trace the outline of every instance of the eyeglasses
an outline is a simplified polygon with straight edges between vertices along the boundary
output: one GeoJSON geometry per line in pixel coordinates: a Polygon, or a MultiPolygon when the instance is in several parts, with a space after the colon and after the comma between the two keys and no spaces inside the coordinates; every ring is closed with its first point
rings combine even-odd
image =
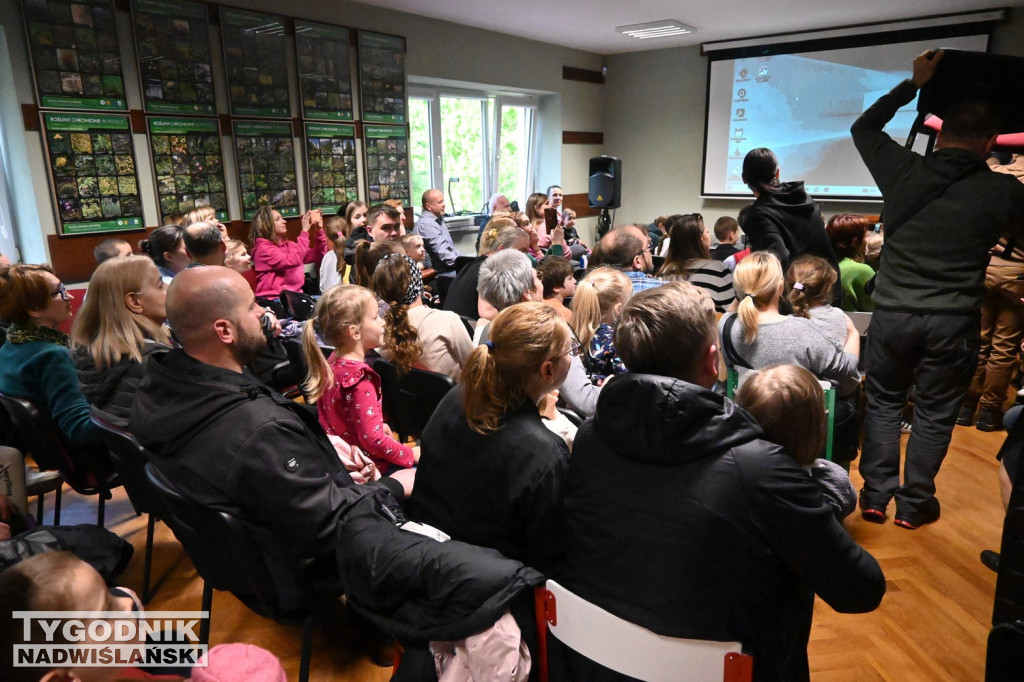
{"type": "Polygon", "coordinates": [[[568,355],[572,357],[576,357],[580,355],[582,350],[582,346],[578,341],[574,339],[568,349],[555,357],[560,357],[564,355],[568,355]]]}
{"type": "Polygon", "coordinates": [[[64,284],[63,283],[59,283],[57,290],[51,293],[51,296],[59,296],[66,303],[69,299],[69,294],[64,284]]]}

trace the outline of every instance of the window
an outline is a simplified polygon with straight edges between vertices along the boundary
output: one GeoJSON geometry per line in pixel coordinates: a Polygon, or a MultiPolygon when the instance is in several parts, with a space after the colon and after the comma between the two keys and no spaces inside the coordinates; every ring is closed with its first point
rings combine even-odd
{"type": "Polygon", "coordinates": [[[424,88],[410,88],[410,121],[412,194],[414,202],[430,187],[444,190],[450,213],[487,213],[486,203],[492,193],[500,191],[513,200],[524,201],[533,184],[534,150],[536,99],[532,97],[424,88]]]}

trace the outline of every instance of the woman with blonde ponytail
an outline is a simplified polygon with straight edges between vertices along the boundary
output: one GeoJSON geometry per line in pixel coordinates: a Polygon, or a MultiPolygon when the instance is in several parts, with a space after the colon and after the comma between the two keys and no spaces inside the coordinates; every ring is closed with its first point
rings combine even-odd
{"type": "Polygon", "coordinates": [[[464,365],[474,347],[466,327],[456,313],[426,307],[423,303],[423,283],[419,269],[412,259],[405,255],[389,254],[379,262],[373,274],[372,287],[378,297],[388,305],[385,321],[384,341],[382,355],[397,365],[405,373],[415,366],[448,375],[458,381],[464,365]]]}
{"type": "Polygon", "coordinates": [[[410,517],[440,529],[455,539],[497,549],[505,555],[545,571],[560,561],[562,549],[562,521],[561,504],[568,466],[568,446],[545,426],[537,406],[565,381],[571,357],[580,351],[566,323],[550,306],[532,302],[513,305],[499,313],[490,326],[490,341],[474,350],[463,369],[462,384],[443,399],[424,431],[415,491],[410,499],[410,517]]]}
{"type": "Polygon", "coordinates": [[[614,342],[614,329],[622,309],[634,291],[630,279],[621,271],[608,267],[599,267],[589,272],[577,285],[572,302],[572,315],[570,324],[584,351],[582,356],[589,375],[595,383],[610,375],[625,372],[626,368],[618,356],[614,342]]]}
{"type": "Polygon", "coordinates": [[[382,416],[380,378],[365,361],[365,351],[380,345],[385,326],[379,316],[376,298],[368,289],[355,285],[340,285],[330,288],[319,300],[313,317],[305,323],[302,340],[309,372],[305,386],[310,402],[316,402],[320,423],[328,435],[338,436],[351,446],[358,447],[372,459],[380,473],[385,474],[395,467],[406,468],[414,466],[418,455],[410,446],[397,442],[382,416]],[[328,360],[323,357],[317,338],[317,327],[324,341],[336,348],[328,360]]]}

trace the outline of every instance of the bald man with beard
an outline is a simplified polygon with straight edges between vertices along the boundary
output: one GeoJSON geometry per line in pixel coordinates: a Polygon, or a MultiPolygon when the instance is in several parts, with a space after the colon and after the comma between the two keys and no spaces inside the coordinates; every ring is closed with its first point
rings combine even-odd
{"type": "Polygon", "coordinates": [[[403,484],[391,478],[355,487],[319,424],[315,413],[263,385],[244,368],[266,344],[260,321],[264,311],[256,302],[252,290],[238,272],[218,265],[184,270],[174,279],[167,293],[168,321],[182,347],[150,359],[130,417],[130,430],[154,456],[153,464],[180,493],[208,507],[222,509],[269,528],[298,560],[333,557],[335,533],[339,521],[353,504],[383,487],[399,498],[404,496],[403,484]]]}

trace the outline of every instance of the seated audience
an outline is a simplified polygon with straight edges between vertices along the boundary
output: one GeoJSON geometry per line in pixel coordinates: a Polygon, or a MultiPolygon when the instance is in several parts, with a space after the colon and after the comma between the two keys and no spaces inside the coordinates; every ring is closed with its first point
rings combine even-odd
{"type": "Polygon", "coordinates": [[[552,185],[547,188],[547,207],[555,210],[557,214],[559,223],[561,223],[564,210],[563,207],[563,201],[564,193],[561,187],[557,185],[552,185]]]}
{"type": "Polygon", "coordinates": [[[353,271],[355,276],[354,283],[368,289],[372,287],[373,275],[380,261],[385,257],[392,254],[404,255],[404,249],[398,240],[378,241],[371,241],[363,240],[357,245],[353,271]]]}
{"type": "Polygon", "coordinates": [[[249,238],[254,271],[256,275],[256,296],[277,299],[282,290],[302,291],[305,280],[304,263],[314,263],[327,250],[326,239],[323,233],[323,219],[320,210],[311,210],[302,217],[300,233],[295,242],[287,239],[287,223],[278,211],[270,206],[263,206],[257,210],[252,220],[249,238]]]}
{"type": "MultiPolygon", "coordinates": [[[[360,241],[380,242],[399,239],[402,232],[402,213],[388,204],[377,204],[366,211],[365,227],[352,227],[349,237],[345,244],[344,259],[347,265],[355,265],[356,249],[360,241]]],[[[356,283],[356,272],[352,268],[349,278],[350,282],[356,283]]]]}
{"type": "Polygon", "coordinates": [[[245,243],[239,240],[231,239],[226,242],[227,251],[225,257],[224,265],[240,273],[244,273],[252,268],[252,261],[251,257],[248,253],[245,243]]]}
{"type": "Polygon", "coordinates": [[[650,238],[642,227],[635,225],[624,225],[611,230],[602,238],[593,252],[590,264],[592,267],[607,266],[622,270],[633,283],[634,293],[661,285],[664,281],[649,274],[653,270],[652,243],[650,238]]]}
{"type": "Polygon", "coordinates": [[[719,324],[726,364],[739,369],[741,385],[748,370],[761,368],[776,364],[795,364],[809,370],[819,378],[832,381],[841,397],[850,395],[859,387],[860,377],[858,370],[859,334],[850,334],[843,348],[837,347],[811,320],[780,314],[779,305],[785,283],[779,260],[770,252],[754,252],[738,265],[735,273],[737,288],[741,294],[741,301],[736,313],[725,313],[719,324]]]}
{"type": "MultiPolygon", "coordinates": [[[[583,259],[590,255],[590,250],[585,243],[583,243],[575,226],[577,215],[573,209],[565,208],[561,214],[561,224],[563,228],[563,236],[565,245],[569,247],[570,254],[570,258],[574,261],[582,263],[583,259]]],[[[551,255],[558,255],[556,252],[551,255]]]]}
{"type": "Polygon", "coordinates": [[[504,249],[513,249],[527,254],[529,248],[530,238],[526,231],[520,228],[513,219],[506,216],[499,216],[493,218],[482,228],[479,255],[456,274],[443,303],[443,309],[455,312],[461,316],[476,319],[480,317],[478,306],[479,297],[477,291],[480,270],[487,257],[504,249]]]}
{"type": "Polygon", "coordinates": [[[670,241],[665,224],[669,216],[662,215],[655,218],[653,222],[646,225],[646,230],[652,241],[652,252],[662,257],[666,255],[670,241]]]}
{"type": "Polygon", "coordinates": [[[753,373],[736,394],[735,401],[759,422],[765,434],[765,439],[780,446],[806,471],[818,486],[840,522],[857,508],[857,496],[846,470],[838,464],[821,458],[826,446],[826,414],[821,383],[808,371],[794,365],[774,365],[753,373]]]}
{"type": "Polygon", "coordinates": [[[158,268],[167,285],[175,275],[187,268],[191,260],[186,251],[183,238],[183,228],[177,225],[169,224],[155,229],[149,234],[148,238],[140,241],[138,246],[140,251],[151,258],[158,268]]]}
{"type": "Polygon", "coordinates": [[[576,289],[576,282],[572,264],[563,258],[556,256],[546,256],[537,266],[537,272],[543,286],[543,302],[553,308],[568,322],[572,316],[572,312],[565,304],[565,298],[573,296],[576,289]]]}
{"type": "Polygon", "coordinates": [[[740,230],[738,220],[730,216],[722,216],[716,222],[713,229],[718,244],[710,253],[711,258],[717,261],[722,261],[740,251],[740,248],[736,245],[739,240],[740,234],[740,230]]]}
{"type": "Polygon", "coordinates": [[[442,400],[424,431],[416,484],[409,502],[410,518],[432,525],[458,540],[493,548],[543,571],[550,570],[562,558],[563,536],[561,532],[563,483],[568,463],[568,449],[563,441],[544,426],[537,404],[566,380],[570,359],[579,349],[563,320],[554,311],[540,303],[522,303],[501,311],[491,325],[491,340],[476,348],[466,365],[461,385],[442,400]]]}
{"type": "Polygon", "coordinates": [[[857,337],[857,349],[855,353],[859,355],[859,334],[849,316],[842,309],[831,306],[832,297],[831,293],[836,279],[837,273],[826,260],[813,256],[804,256],[797,259],[791,264],[786,273],[786,296],[794,316],[810,319],[834,345],[840,348],[845,347],[851,335],[857,337]]]}
{"type": "Polygon", "coordinates": [[[527,199],[524,212],[529,222],[529,231],[536,236],[536,244],[531,244],[531,248],[536,250],[535,259],[540,260],[543,256],[543,252],[550,248],[552,241],[552,235],[548,232],[544,215],[544,209],[549,208],[547,195],[539,192],[534,192],[527,199]]]}
{"type": "Polygon", "coordinates": [[[425,263],[426,261],[426,251],[422,237],[417,234],[405,234],[398,240],[401,244],[406,254],[415,262],[420,270],[426,269],[425,263]]]}
{"type": "MultiPolygon", "coordinates": [[[[455,247],[450,233],[444,221],[444,216],[446,207],[443,191],[436,189],[429,189],[422,194],[422,213],[413,227],[413,233],[421,236],[426,247],[425,267],[434,269],[437,277],[453,278],[455,273],[455,261],[461,254],[455,247]]],[[[404,223],[404,213],[402,219],[404,223]]]]}
{"type": "Polygon", "coordinates": [[[220,231],[214,223],[201,221],[189,224],[184,229],[183,237],[186,249],[191,259],[190,267],[209,265],[224,265],[226,256],[227,246],[220,231]]]}
{"type": "Polygon", "coordinates": [[[826,226],[826,230],[837,258],[843,293],[842,309],[851,312],[857,311],[870,312],[874,310],[874,302],[868,289],[868,285],[875,277],[875,270],[865,263],[866,236],[871,223],[865,216],[850,214],[840,214],[831,217],[826,226]]]}
{"type": "Polygon", "coordinates": [[[583,350],[584,364],[592,381],[598,383],[615,374],[623,374],[626,370],[616,351],[614,338],[616,325],[623,307],[633,293],[631,281],[621,272],[610,267],[600,267],[590,271],[579,283],[572,303],[571,326],[583,350]]]}
{"type": "Polygon", "coordinates": [[[227,228],[217,217],[216,209],[211,206],[202,206],[191,210],[185,214],[183,226],[187,228],[190,225],[201,222],[209,223],[217,227],[223,241],[227,242],[230,238],[227,228]]]}
{"type": "Polygon", "coordinates": [[[75,346],[75,362],[84,395],[90,404],[102,411],[104,418],[120,428],[126,428],[134,397],[143,377],[145,364],[151,354],[169,349],[171,341],[166,322],[166,286],[152,260],[141,256],[131,256],[108,261],[97,268],[90,282],[89,294],[72,325],[71,338],[75,346]]]}
{"type": "Polygon", "coordinates": [[[101,264],[108,259],[129,256],[133,253],[131,245],[122,239],[110,238],[102,241],[94,248],[93,253],[97,265],[101,264]]]}
{"type": "MultiPolygon", "coordinates": [[[[584,423],[577,435],[566,488],[566,564],[552,576],[574,593],[621,618],[665,636],[739,642],[753,658],[754,680],[808,680],[806,649],[816,595],[839,613],[867,612],[877,607],[885,591],[885,579],[876,561],[850,538],[809,476],[780,447],[763,440],[762,431],[750,416],[710,390],[716,380],[719,363],[713,304],[707,292],[681,281],[636,294],[625,307],[615,336],[619,352],[629,371],[602,389],[595,418],[584,423]]],[[[623,677],[565,651],[567,679],[617,680],[623,677]]]]}
{"type": "Polygon", "coordinates": [[[882,231],[878,232],[870,231],[865,235],[864,254],[864,262],[877,273],[880,261],[880,256],[884,243],[884,227],[882,231]]]}
{"type": "Polygon", "coordinates": [[[318,303],[313,318],[304,325],[303,346],[309,371],[305,387],[309,402],[316,403],[320,424],[328,435],[338,436],[350,445],[359,448],[371,458],[380,474],[386,474],[395,467],[400,468],[414,467],[417,457],[416,451],[408,445],[397,442],[391,430],[383,420],[380,378],[365,360],[365,352],[381,344],[384,336],[384,322],[379,316],[376,298],[368,289],[354,285],[340,285],[325,292],[318,303]],[[335,349],[329,359],[325,358],[317,338],[317,326],[322,339],[335,349]]]}
{"type": "Polygon", "coordinates": [[[472,339],[458,314],[425,306],[423,302],[424,288],[419,268],[412,259],[405,255],[391,254],[384,257],[377,266],[372,279],[372,289],[388,307],[384,320],[385,324],[381,354],[405,373],[414,366],[447,375],[457,381],[474,347],[472,339]]]}
{"type": "Polygon", "coordinates": [[[69,349],[69,338],[58,328],[72,318],[71,302],[73,298],[48,265],[0,266],[0,317],[11,322],[4,345],[0,347],[0,393],[28,400],[53,421],[58,430],[70,444],[77,446],[99,445],[98,428],[90,421],[89,404],[82,392],[69,349]]]}
{"type": "Polygon", "coordinates": [[[682,280],[708,290],[718,312],[723,312],[735,299],[732,271],[722,263],[711,259],[709,254],[710,236],[700,214],[672,215],[664,223],[669,232],[670,240],[667,257],[656,275],[663,280],[682,280]]]}
{"type": "MultiPolygon", "coordinates": [[[[346,259],[349,242],[355,232],[359,233],[353,244],[360,239],[366,239],[366,220],[368,205],[360,201],[352,201],[345,206],[343,218],[340,214],[328,222],[327,236],[331,241],[330,248],[321,262],[319,274],[321,292],[334,285],[342,283],[343,274],[347,267],[353,263],[346,259]],[[331,240],[331,231],[335,234],[331,240]]],[[[348,281],[352,281],[351,276],[348,281]]]]}

